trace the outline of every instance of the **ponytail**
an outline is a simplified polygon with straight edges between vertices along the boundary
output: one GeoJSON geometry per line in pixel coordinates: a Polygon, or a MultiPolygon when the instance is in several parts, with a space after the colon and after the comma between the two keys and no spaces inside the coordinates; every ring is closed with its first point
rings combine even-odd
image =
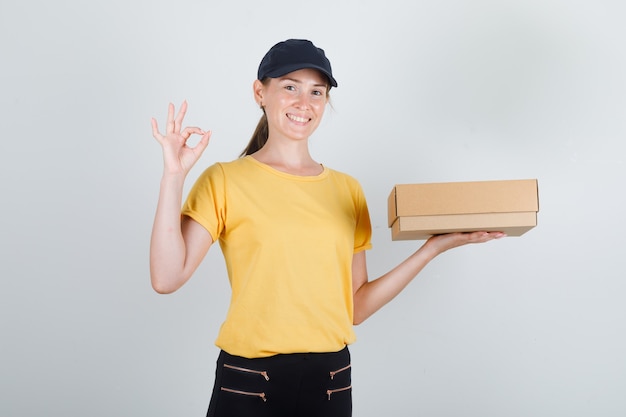
{"type": "Polygon", "coordinates": [[[263,147],[267,141],[269,134],[268,122],[267,117],[264,110],[263,114],[260,119],[254,132],[245,150],[241,152],[240,157],[242,157],[254,153],[263,147]]]}

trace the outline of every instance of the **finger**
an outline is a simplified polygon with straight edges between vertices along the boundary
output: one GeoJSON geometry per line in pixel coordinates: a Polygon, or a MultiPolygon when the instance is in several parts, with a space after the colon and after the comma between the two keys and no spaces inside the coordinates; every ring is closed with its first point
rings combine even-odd
{"type": "Polygon", "coordinates": [[[198,127],[185,127],[181,132],[181,136],[186,140],[193,134],[195,134],[204,135],[205,133],[203,130],[198,127]]]}
{"type": "Polygon", "coordinates": [[[484,233],[483,237],[489,239],[489,240],[494,239],[500,238],[506,235],[502,232],[496,231],[492,231],[490,232],[484,232],[484,233]]]}
{"type": "Polygon", "coordinates": [[[184,117],[186,113],[187,109],[187,102],[185,99],[182,104],[176,117],[174,120],[174,132],[179,132],[181,129],[184,117]]]}
{"type": "Polygon", "coordinates": [[[472,241],[476,243],[481,243],[489,241],[494,239],[498,239],[505,236],[505,234],[501,232],[475,232],[470,235],[470,241],[472,241]]]}
{"type": "Polygon", "coordinates": [[[159,141],[160,142],[162,138],[162,136],[159,131],[157,122],[155,118],[153,118],[151,119],[152,131],[153,137],[159,141]]]}
{"type": "Polygon", "coordinates": [[[174,117],[174,105],[171,103],[169,103],[168,108],[167,122],[166,129],[166,134],[168,134],[173,133],[175,128],[174,117]]]}
{"type": "Polygon", "coordinates": [[[468,243],[479,243],[484,242],[490,239],[489,234],[488,232],[482,231],[476,231],[478,232],[473,232],[466,234],[466,238],[468,243]]]}
{"type": "Polygon", "coordinates": [[[208,145],[212,132],[210,131],[206,131],[203,135],[198,143],[195,147],[200,154],[205,150],[208,145]]]}

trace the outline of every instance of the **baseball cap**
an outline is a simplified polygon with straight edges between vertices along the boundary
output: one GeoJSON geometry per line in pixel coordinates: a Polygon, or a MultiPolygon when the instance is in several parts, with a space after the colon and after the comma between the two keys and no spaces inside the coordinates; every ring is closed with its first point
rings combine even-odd
{"type": "Polygon", "coordinates": [[[337,83],[333,76],[330,62],[326,57],[323,49],[316,47],[311,41],[302,39],[290,39],[278,43],[271,48],[262,59],[258,69],[258,79],[262,80],[267,77],[272,78],[280,77],[294,71],[307,68],[315,69],[323,73],[328,79],[332,87],[337,87],[337,83]]]}

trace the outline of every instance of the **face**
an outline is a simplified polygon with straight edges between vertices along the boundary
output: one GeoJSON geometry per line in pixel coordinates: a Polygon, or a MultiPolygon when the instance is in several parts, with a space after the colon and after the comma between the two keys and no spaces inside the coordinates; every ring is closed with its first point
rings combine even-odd
{"type": "Polygon", "coordinates": [[[264,84],[257,80],[254,84],[255,97],[258,103],[264,107],[268,120],[270,139],[306,140],[316,129],[321,121],[328,99],[328,80],[319,72],[312,69],[302,69],[288,74],[279,78],[273,78],[264,84]]]}

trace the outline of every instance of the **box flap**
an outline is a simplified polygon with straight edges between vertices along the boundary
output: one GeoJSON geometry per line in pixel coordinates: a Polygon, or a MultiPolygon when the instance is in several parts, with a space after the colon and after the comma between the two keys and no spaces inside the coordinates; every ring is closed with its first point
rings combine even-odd
{"type": "Polygon", "coordinates": [[[391,227],[397,217],[396,202],[396,188],[394,187],[391,192],[388,198],[388,227],[391,227]]]}

